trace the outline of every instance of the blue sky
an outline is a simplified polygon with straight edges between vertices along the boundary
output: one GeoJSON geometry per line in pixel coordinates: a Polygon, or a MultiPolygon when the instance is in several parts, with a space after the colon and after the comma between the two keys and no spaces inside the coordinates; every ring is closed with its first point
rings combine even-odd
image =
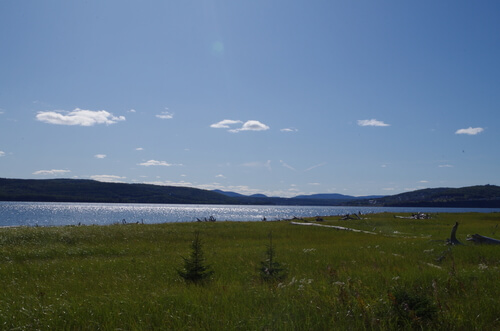
{"type": "Polygon", "coordinates": [[[500,2],[494,1],[95,1],[0,1],[0,178],[77,178],[119,182],[176,185],[285,197],[316,193],[339,193],[351,195],[392,194],[428,187],[457,187],[487,184],[500,185],[500,156],[497,145],[500,140],[500,2]]]}

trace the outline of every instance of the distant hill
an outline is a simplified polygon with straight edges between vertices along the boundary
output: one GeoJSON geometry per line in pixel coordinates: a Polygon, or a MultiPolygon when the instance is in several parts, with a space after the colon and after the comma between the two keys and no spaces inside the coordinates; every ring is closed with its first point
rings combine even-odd
{"type": "Polygon", "coordinates": [[[211,191],[221,194],[222,194],[229,197],[246,197],[245,195],[234,192],[228,191],[224,191],[217,189],[211,191]]]}
{"type": "Polygon", "coordinates": [[[345,204],[352,205],[388,206],[395,207],[403,206],[408,207],[443,207],[500,208],[500,187],[493,185],[483,185],[481,186],[475,186],[459,188],[434,188],[418,190],[380,198],[351,201],[345,204]]]}
{"type": "Polygon", "coordinates": [[[378,198],[385,197],[380,195],[374,196],[364,196],[358,197],[346,195],[338,194],[314,194],[312,195],[300,195],[293,198],[296,199],[319,199],[340,200],[352,200],[373,199],[378,198]]]}
{"type": "Polygon", "coordinates": [[[250,197],[259,198],[268,198],[266,195],[262,194],[252,194],[254,195],[250,195],[250,197]]]}
{"type": "Polygon", "coordinates": [[[323,206],[337,206],[341,205],[356,206],[396,206],[419,207],[481,207],[500,208],[500,187],[491,185],[477,186],[458,188],[439,188],[419,190],[395,195],[382,197],[378,196],[355,197],[338,194],[318,194],[291,198],[269,197],[262,194],[247,196],[233,192],[217,191],[211,191],[186,187],[163,186],[146,184],[105,183],[92,180],[66,179],[34,180],[0,178],[0,201],[83,202],[123,203],[199,204],[282,205],[323,206]]]}
{"type": "Polygon", "coordinates": [[[231,197],[244,197],[263,198],[268,198],[266,195],[262,194],[257,194],[249,195],[249,196],[234,192],[230,191],[225,191],[217,189],[216,189],[212,191],[215,192],[231,197]]]}

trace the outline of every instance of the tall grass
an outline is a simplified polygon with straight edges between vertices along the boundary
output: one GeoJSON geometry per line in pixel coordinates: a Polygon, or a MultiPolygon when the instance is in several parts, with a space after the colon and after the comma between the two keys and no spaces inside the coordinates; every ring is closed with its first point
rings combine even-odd
{"type": "Polygon", "coordinates": [[[145,225],[128,225],[40,228],[16,228],[0,229],[0,329],[116,330],[176,329],[230,330],[239,329],[291,330],[424,328],[429,329],[499,329],[498,300],[500,296],[500,247],[468,244],[465,239],[467,234],[477,233],[498,238],[495,227],[500,221],[500,214],[439,214],[428,220],[409,220],[395,219],[392,214],[367,215],[365,220],[341,221],[336,218],[326,218],[322,224],[338,225],[377,232],[378,236],[317,227],[293,226],[286,222],[221,222],[145,225]],[[194,231],[199,232],[206,261],[214,271],[212,281],[202,286],[186,284],[176,271],[183,265],[183,256],[189,256],[194,231]],[[287,278],[281,282],[271,283],[261,281],[259,269],[266,255],[270,231],[276,255],[287,270],[287,278]],[[459,221],[458,238],[466,245],[450,247],[444,244],[455,221],[459,221]],[[415,302],[424,308],[417,311],[415,302]],[[428,312],[424,319],[420,314],[424,311],[428,312]]]}

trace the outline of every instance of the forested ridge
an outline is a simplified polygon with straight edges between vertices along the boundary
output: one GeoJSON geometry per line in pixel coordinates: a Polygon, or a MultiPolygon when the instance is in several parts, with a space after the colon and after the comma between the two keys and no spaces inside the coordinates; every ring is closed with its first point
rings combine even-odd
{"type": "Polygon", "coordinates": [[[0,178],[0,201],[78,202],[127,203],[197,204],[245,204],[268,205],[308,205],[331,206],[344,205],[348,206],[443,207],[500,208],[500,186],[486,185],[457,188],[437,188],[418,190],[389,196],[367,199],[345,196],[335,199],[316,198],[318,195],[289,198],[238,195],[232,196],[218,192],[188,187],[165,186],[145,184],[110,183],[81,179],[52,179],[44,180],[0,178]]]}
{"type": "Polygon", "coordinates": [[[16,179],[0,179],[0,200],[7,201],[41,201],[64,202],[97,202],[120,203],[169,203],[178,204],[187,203],[212,204],[237,203],[232,198],[210,191],[193,188],[144,184],[107,183],[91,180],[68,179],[32,180],[16,179]]]}

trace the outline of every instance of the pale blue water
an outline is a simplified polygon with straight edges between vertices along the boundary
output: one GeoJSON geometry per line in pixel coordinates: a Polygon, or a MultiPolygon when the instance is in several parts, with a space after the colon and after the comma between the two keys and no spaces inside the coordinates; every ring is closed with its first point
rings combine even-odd
{"type": "Polygon", "coordinates": [[[364,214],[386,212],[415,212],[438,213],[449,212],[453,213],[470,212],[500,212],[500,209],[470,208],[421,208],[391,207],[327,207],[305,206],[246,206],[224,205],[190,205],[134,204],[74,203],[11,202],[0,202],[0,226],[40,226],[85,225],[107,225],[124,221],[128,223],[137,222],[144,222],[144,224],[174,222],[192,222],[199,218],[214,216],[219,221],[229,220],[234,221],[258,221],[265,217],[269,221],[284,219],[290,219],[294,217],[306,217],[340,215],[360,212],[364,214]]]}

